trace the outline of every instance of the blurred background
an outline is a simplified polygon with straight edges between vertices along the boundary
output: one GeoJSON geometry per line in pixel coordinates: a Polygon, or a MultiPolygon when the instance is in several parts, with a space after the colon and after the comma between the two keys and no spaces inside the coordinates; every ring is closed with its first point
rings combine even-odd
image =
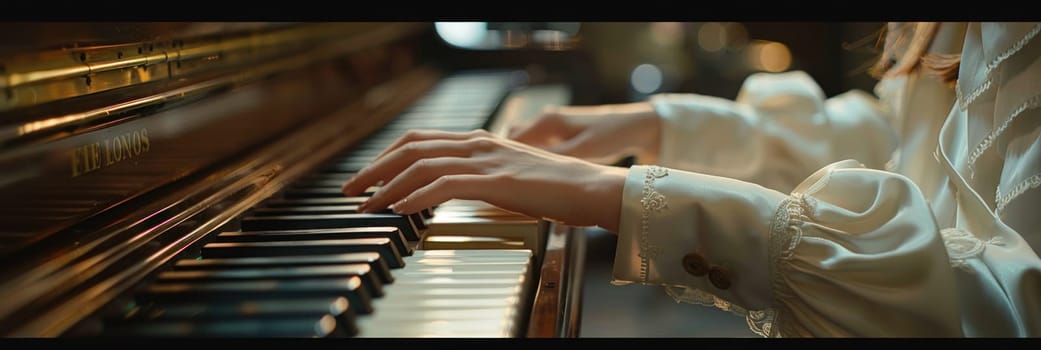
{"type": "MultiPolygon", "coordinates": [[[[688,92],[734,99],[747,75],[758,72],[805,71],[814,78],[828,97],[853,89],[871,92],[876,81],[867,71],[877,58],[880,50],[878,41],[884,22],[714,22],[685,23],[673,22],[525,23],[445,22],[436,24],[436,32],[442,41],[457,49],[436,52],[461,67],[487,67],[529,65],[529,71],[565,81],[573,86],[573,104],[617,103],[643,100],[652,94],[666,92],[688,92]]],[[[580,337],[758,337],[749,330],[743,318],[710,307],[676,303],[661,288],[637,285],[617,286],[610,284],[616,236],[603,230],[588,230],[587,235],[587,259],[585,263],[580,337]]]]}
{"type": "Polygon", "coordinates": [[[882,22],[567,22],[531,23],[440,22],[436,26],[437,35],[451,46],[469,51],[485,51],[485,55],[459,55],[459,65],[464,66],[514,65],[519,62],[539,65],[565,72],[573,77],[579,104],[639,101],[650,94],[664,92],[690,92],[733,98],[745,77],[754,72],[780,72],[802,69],[814,77],[828,96],[856,88],[871,91],[875,81],[866,71],[877,57],[880,48],[876,45],[883,26],[882,22]]]}

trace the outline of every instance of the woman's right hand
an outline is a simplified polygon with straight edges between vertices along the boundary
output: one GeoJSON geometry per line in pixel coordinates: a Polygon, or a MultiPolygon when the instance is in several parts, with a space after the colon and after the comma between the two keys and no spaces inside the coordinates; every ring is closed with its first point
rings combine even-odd
{"type": "Polygon", "coordinates": [[[598,226],[612,232],[617,232],[622,194],[629,169],[603,165],[550,152],[494,135],[483,129],[464,133],[433,130],[411,130],[378,155],[370,164],[344,183],[342,190],[346,196],[358,196],[371,186],[384,183],[368,200],[359,206],[359,211],[370,213],[392,208],[398,214],[411,214],[425,208],[431,208],[450,199],[480,200],[500,208],[530,216],[576,226],[598,226]]]}
{"type": "Polygon", "coordinates": [[[594,106],[569,106],[549,108],[529,125],[515,126],[509,133],[508,138],[556,153],[580,158],[602,164],[610,164],[626,156],[634,155],[643,163],[655,163],[660,147],[660,119],[651,104],[647,102],[612,104],[594,106]]]}

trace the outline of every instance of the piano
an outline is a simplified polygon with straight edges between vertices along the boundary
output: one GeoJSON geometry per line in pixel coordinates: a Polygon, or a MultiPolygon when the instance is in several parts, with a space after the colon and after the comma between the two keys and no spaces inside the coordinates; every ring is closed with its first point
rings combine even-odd
{"type": "Polygon", "coordinates": [[[409,217],[386,212],[359,215],[355,207],[365,197],[344,197],[338,187],[396,138],[415,128],[461,131],[484,128],[500,133],[513,122],[533,116],[545,105],[571,102],[570,84],[537,62],[510,65],[470,64],[464,53],[436,40],[433,23],[101,23],[4,23],[0,55],[0,233],[0,333],[5,337],[535,337],[576,337],[579,329],[584,244],[578,229],[519,215],[479,202],[454,200],[409,217]]]}

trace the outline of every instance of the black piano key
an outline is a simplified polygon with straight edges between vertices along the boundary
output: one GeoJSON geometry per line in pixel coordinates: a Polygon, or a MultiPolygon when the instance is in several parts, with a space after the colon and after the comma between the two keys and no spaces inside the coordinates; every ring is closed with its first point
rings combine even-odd
{"type": "Polygon", "coordinates": [[[226,301],[180,302],[142,305],[130,313],[118,319],[108,320],[108,323],[183,320],[201,321],[247,319],[274,319],[328,314],[336,320],[337,326],[349,336],[357,335],[358,329],[355,320],[356,314],[345,297],[336,296],[321,298],[282,300],[226,301]]]}
{"type": "Polygon", "coordinates": [[[353,149],[351,152],[342,154],[335,158],[331,159],[325,163],[326,165],[347,162],[352,162],[360,160],[372,160],[384,150],[370,149],[353,149]]]}
{"type": "Polygon", "coordinates": [[[328,191],[342,190],[342,186],[345,181],[316,181],[312,181],[297,183],[295,183],[287,188],[288,191],[292,191],[304,189],[313,190],[320,189],[328,191]]]}
{"type": "MultiPolygon", "coordinates": [[[[260,207],[252,209],[249,214],[256,216],[272,216],[295,215],[315,215],[338,214],[358,214],[358,205],[336,205],[332,206],[313,206],[293,207],[271,208],[260,207]]],[[[416,213],[407,215],[417,229],[422,230],[427,228],[426,220],[430,218],[424,217],[422,213],[416,213]]],[[[395,214],[389,208],[375,214],[395,214]]]]}
{"type": "Polygon", "coordinates": [[[290,187],[283,192],[283,198],[328,198],[343,197],[344,195],[340,188],[320,187],[290,187]]]}
{"type": "Polygon", "coordinates": [[[323,240],[332,239],[369,238],[388,238],[397,248],[400,253],[408,256],[412,255],[412,249],[398,228],[389,227],[368,227],[300,230],[256,231],[232,232],[222,232],[216,238],[216,242],[253,242],[276,241],[323,240]]]}
{"type": "Polygon", "coordinates": [[[376,252],[380,254],[382,259],[392,268],[402,268],[405,263],[401,256],[389,239],[385,238],[356,238],[348,239],[300,241],[264,242],[215,242],[204,245],[201,254],[203,258],[231,258],[310,255],[367,252],[376,252]]]}
{"type": "MultiPolygon", "coordinates": [[[[376,153],[377,155],[385,150],[387,149],[385,148],[393,144],[389,142],[385,143],[382,141],[375,141],[371,140],[360,143],[353,148],[352,147],[352,151],[358,151],[366,153],[376,153]]],[[[400,130],[395,136],[399,137],[405,133],[405,130],[400,130]]]]}
{"type": "MultiPolygon", "coordinates": [[[[345,196],[340,187],[291,187],[282,192],[282,198],[332,198],[343,197],[345,196]]],[[[379,188],[377,187],[368,187],[362,194],[362,196],[370,196],[376,192],[379,188]]]]}
{"type": "Polygon", "coordinates": [[[411,217],[395,214],[363,213],[361,214],[341,214],[305,215],[255,216],[251,215],[241,218],[241,227],[243,231],[283,230],[304,229],[388,226],[397,227],[409,241],[419,241],[419,230],[411,217]]]}
{"type": "Polygon", "coordinates": [[[411,222],[416,226],[417,230],[425,230],[429,228],[427,220],[431,218],[424,215],[423,211],[410,214],[405,214],[406,218],[407,216],[411,222]]]}
{"type": "Polygon", "coordinates": [[[315,266],[362,263],[369,265],[372,272],[385,284],[393,283],[394,279],[389,267],[377,252],[362,252],[360,253],[330,254],[299,256],[251,257],[241,258],[182,259],[176,262],[172,269],[177,270],[210,270],[248,268],[298,266],[315,266]]]}
{"type": "Polygon", "coordinates": [[[371,296],[358,276],[344,278],[324,278],[279,280],[213,281],[186,283],[155,283],[147,286],[135,295],[139,304],[178,302],[279,300],[289,300],[299,298],[332,297],[338,296],[345,297],[358,314],[372,314],[371,296]]]}
{"type": "Polygon", "coordinates": [[[352,173],[331,175],[327,174],[322,174],[317,172],[313,172],[303,175],[299,180],[298,178],[297,182],[305,183],[309,181],[345,181],[351,178],[357,174],[352,173]]]}
{"type": "Polygon", "coordinates": [[[349,337],[349,333],[337,326],[335,318],[330,315],[314,315],[310,316],[290,316],[274,319],[249,319],[190,321],[186,320],[157,321],[149,322],[130,322],[107,325],[103,334],[107,336],[174,337],[273,337],[306,338],[349,337]]]}
{"type": "Polygon", "coordinates": [[[350,204],[346,205],[305,206],[297,207],[259,207],[251,209],[249,213],[253,215],[262,216],[293,215],[307,215],[330,214],[353,214],[358,213],[358,204],[350,204]]]}
{"type": "Polygon", "coordinates": [[[371,160],[385,151],[385,148],[358,148],[352,149],[350,153],[345,154],[336,160],[361,159],[367,159],[371,160]]]}
{"type": "MultiPolygon", "coordinates": [[[[352,196],[350,197],[328,198],[320,198],[272,199],[262,202],[258,208],[276,208],[293,207],[316,206],[354,205],[360,204],[371,198],[368,196],[352,196]]],[[[420,215],[425,219],[429,219],[433,217],[433,210],[429,208],[419,211],[420,215]]]]}
{"type": "Polygon", "coordinates": [[[345,161],[337,162],[326,165],[323,169],[328,171],[340,173],[355,173],[361,170],[370,165],[371,162],[367,160],[363,161],[359,160],[352,161],[345,161]]]}
{"type": "Polygon", "coordinates": [[[261,203],[260,207],[280,208],[285,207],[316,206],[343,205],[357,205],[362,203],[369,199],[369,196],[358,196],[322,198],[308,198],[286,199],[279,198],[266,200],[261,203]]]}
{"type": "Polygon", "coordinates": [[[331,179],[327,178],[320,178],[306,179],[298,181],[293,184],[294,186],[305,187],[329,187],[342,188],[342,186],[348,179],[352,178],[356,174],[352,174],[343,177],[337,176],[331,179]]]}
{"type": "Polygon", "coordinates": [[[183,283],[203,281],[240,280],[252,280],[275,279],[279,280],[342,277],[356,276],[362,279],[362,283],[368,290],[371,296],[380,297],[384,295],[382,281],[371,272],[371,268],[366,264],[346,264],[344,265],[305,266],[251,268],[208,270],[186,270],[164,271],[157,276],[156,283],[183,283]]]}
{"type": "MultiPolygon", "coordinates": [[[[371,146],[384,148],[390,145],[402,136],[402,134],[390,133],[388,129],[384,129],[384,132],[373,134],[368,137],[357,146],[360,148],[368,148],[371,146]]],[[[393,125],[396,125],[402,122],[400,119],[394,122],[393,125]]]]}

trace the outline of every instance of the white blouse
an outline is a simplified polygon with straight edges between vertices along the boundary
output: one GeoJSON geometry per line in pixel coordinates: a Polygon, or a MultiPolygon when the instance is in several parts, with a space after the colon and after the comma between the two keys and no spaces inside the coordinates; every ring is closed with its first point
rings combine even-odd
{"type": "Polygon", "coordinates": [[[675,300],[718,307],[745,316],[752,330],[764,336],[883,336],[887,337],[1006,336],[1041,336],[1041,260],[1035,252],[1041,237],[1041,114],[1041,40],[1036,40],[1041,23],[942,23],[929,51],[963,54],[958,86],[952,89],[933,76],[917,73],[880,80],[874,95],[855,90],[828,99],[805,72],[750,75],[734,101],[693,94],[660,94],[651,99],[663,122],[659,165],[634,165],[626,178],[613,283],[661,285],[675,300]]]}

